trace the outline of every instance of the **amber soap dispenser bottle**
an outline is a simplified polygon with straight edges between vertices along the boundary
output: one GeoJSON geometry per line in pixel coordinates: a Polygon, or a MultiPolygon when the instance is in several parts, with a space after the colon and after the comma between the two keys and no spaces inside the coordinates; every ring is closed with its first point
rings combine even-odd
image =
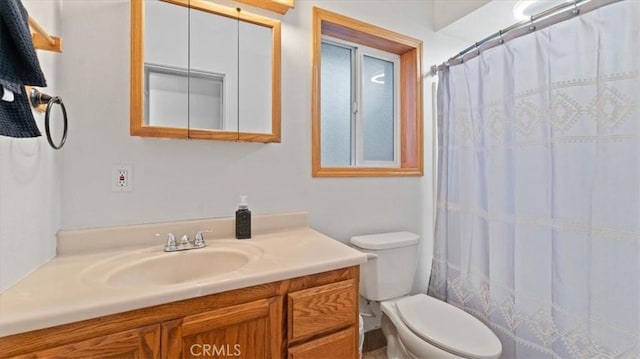
{"type": "Polygon", "coordinates": [[[246,239],[251,238],[251,212],[248,208],[247,199],[247,195],[241,195],[240,198],[240,202],[237,210],[235,214],[235,223],[236,239],[246,239]]]}

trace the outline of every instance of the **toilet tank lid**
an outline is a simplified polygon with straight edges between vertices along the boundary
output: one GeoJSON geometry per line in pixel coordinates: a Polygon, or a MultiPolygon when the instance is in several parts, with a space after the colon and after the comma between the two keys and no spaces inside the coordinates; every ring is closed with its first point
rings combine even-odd
{"type": "Polygon", "coordinates": [[[419,237],[417,234],[409,232],[393,232],[387,233],[353,236],[350,241],[353,245],[364,249],[375,250],[379,250],[403,247],[414,245],[418,243],[419,237]]]}

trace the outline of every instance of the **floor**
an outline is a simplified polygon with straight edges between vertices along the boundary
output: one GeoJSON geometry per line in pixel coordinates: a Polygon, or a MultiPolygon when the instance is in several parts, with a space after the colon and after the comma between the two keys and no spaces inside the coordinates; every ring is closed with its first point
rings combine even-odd
{"type": "Polygon", "coordinates": [[[363,354],[363,358],[361,359],[387,359],[386,352],[386,347],[382,347],[373,351],[367,352],[363,354]]]}

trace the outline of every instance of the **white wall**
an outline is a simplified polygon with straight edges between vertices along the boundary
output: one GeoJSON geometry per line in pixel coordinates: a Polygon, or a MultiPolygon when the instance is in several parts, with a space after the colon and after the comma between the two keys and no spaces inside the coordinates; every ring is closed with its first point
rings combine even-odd
{"type": "MultiPolygon", "coordinates": [[[[55,255],[55,234],[60,227],[61,199],[61,153],[49,147],[44,134],[44,115],[34,112],[37,123],[44,136],[33,139],[16,139],[0,136],[0,293],[55,255]]],[[[26,0],[22,2],[30,13],[49,33],[59,35],[62,4],[61,0],[46,1],[26,0]]],[[[38,56],[49,86],[44,92],[56,95],[60,87],[60,54],[38,50],[38,56]]]]}
{"type": "MultiPolygon", "coordinates": [[[[129,137],[129,1],[66,1],[63,28],[66,46],[63,64],[63,94],[72,115],[70,136],[63,158],[63,229],[233,215],[240,193],[249,195],[250,208],[257,214],[299,210],[309,211],[311,226],[341,241],[348,241],[352,235],[388,231],[409,230],[431,237],[432,231],[431,80],[425,79],[425,176],[408,178],[311,178],[311,36],[312,6],[318,6],[424,40],[424,72],[432,64],[441,61],[459,49],[460,43],[434,34],[428,19],[433,4],[419,0],[393,1],[393,12],[386,1],[309,1],[300,1],[282,19],[282,144],[270,144],[143,138],[129,137]],[[133,192],[113,194],[110,183],[113,163],[133,163],[133,192]]],[[[426,269],[421,267],[416,289],[426,289],[426,269]]],[[[430,244],[422,249],[430,254],[430,244]]],[[[274,17],[273,13],[259,12],[274,17]]]]}

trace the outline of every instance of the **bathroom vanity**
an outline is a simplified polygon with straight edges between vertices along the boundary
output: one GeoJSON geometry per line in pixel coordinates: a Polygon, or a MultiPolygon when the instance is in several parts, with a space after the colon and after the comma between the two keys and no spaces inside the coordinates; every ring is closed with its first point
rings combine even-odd
{"type": "MultiPolygon", "coordinates": [[[[129,282],[114,279],[123,268],[140,263],[152,263],[155,257],[178,254],[191,259],[198,250],[187,253],[157,253],[147,247],[95,252],[68,243],[89,233],[73,233],[59,243],[59,250],[66,251],[0,296],[0,357],[49,358],[53,357],[144,358],[236,357],[241,358],[358,358],[358,293],[359,265],[367,259],[359,252],[306,227],[306,215],[293,213],[293,217],[255,216],[256,233],[265,232],[242,244],[254,248],[247,263],[229,272],[176,283],[160,283],[149,273],[139,276],[147,281],[128,275],[129,282]],[[127,258],[127,266],[120,265],[122,258],[127,258]],[[279,229],[273,222],[282,223],[279,229]],[[113,268],[104,270],[111,263],[113,268]]],[[[244,253],[245,249],[236,247],[221,233],[220,238],[208,239],[208,253],[244,253]]],[[[214,223],[185,223],[173,227],[212,225],[223,232],[231,220],[224,219],[214,223]]],[[[128,233],[152,232],[153,224],[133,228],[121,227],[115,232],[128,233]]],[[[114,232],[107,234],[91,229],[93,237],[114,237],[114,232]]],[[[144,273],[146,267],[135,268],[137,273],[144,273]]],[[[119,241],[126,241],[126,236],[117,236],[119,241]]]]}

